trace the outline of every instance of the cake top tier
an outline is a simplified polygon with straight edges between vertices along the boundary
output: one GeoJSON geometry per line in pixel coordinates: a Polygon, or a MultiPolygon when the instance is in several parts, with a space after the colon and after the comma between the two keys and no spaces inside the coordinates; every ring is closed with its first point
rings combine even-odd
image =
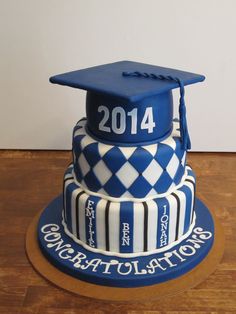
{"type": "MultiPolygon", "coordinates": [[[[50,82],[71,87],[87,90],[87,95],[86,108],[88,121],[87,126],[88,131],[93,135],[98,138],[108,142],[123,144],[131,144],[144,142],[157,141],[166,137],[171,133],[172,127],[173,112],[172,89],[180,87],[182,102],[184,106],[184,86],[203,81],[204,76],[188,72],[146,64],[128,61],[121,61],[57,75],[50,78],[50,82]]],[[[186,127],[185,110],[183,110],[183,123],[182,128],[186,127]]]]}

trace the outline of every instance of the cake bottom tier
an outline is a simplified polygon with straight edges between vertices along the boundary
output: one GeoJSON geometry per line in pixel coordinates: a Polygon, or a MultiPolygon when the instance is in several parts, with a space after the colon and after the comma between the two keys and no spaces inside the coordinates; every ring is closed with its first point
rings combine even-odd
{"type": "Polygon", "coordinates": [[[189,230],[193,222],[194,212],[195,186],[195,176],[192,170],[188,165],[186,168],[186,173],[180,185],[173,191],[169,194],[157,198],[140,200],[134,199],[116,199],[90,192],[81,188],[74,178],[73,165],[70,165],[67,170],[64,177],[63,196],[63,223],[66,233],[75,241],[83,245],[88,249],[94,250],[98,249],[102,254],[109,254],[112,252],[122,254],[151,252],[171,244],[181,239],[189,230]]]}

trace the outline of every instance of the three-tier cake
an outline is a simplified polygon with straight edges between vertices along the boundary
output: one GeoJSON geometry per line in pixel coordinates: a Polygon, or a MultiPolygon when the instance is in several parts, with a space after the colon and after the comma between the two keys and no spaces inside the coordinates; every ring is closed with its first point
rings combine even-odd
{"type": "Polygon", "coordinates": [[[184,86],[203,81],[205,76],[141,63],[126,61],[122,61],[58,75],[50,78],[50,82],[86,90],[86,118],[81,119],[74,127],[72,141],[72,162],[66,170],[63,183],[63,193],[47,207],[41,216],[38,226],[38,237],[40,246],[44,254],[57,268],[76,278],[101,285],[124,287],[134,287],[154,284],[175,278],[187,272],[203,260],[211,248],[214,238],[214,225],[210,212],[195,196],[196,177],[191,167],[186,163],[186,153],[191,144],[188,133],[184,95],[184,86]],[[173,104],[172,91],[179,87],[180,95],[178,119],[173,119],[173,104]]]}

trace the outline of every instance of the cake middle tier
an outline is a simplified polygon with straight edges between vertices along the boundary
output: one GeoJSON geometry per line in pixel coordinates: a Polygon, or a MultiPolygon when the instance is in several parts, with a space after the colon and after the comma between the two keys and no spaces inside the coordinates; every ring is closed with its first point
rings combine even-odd
{"type": "Polygon", "coordinates": [[[179,122],[173,121],[173,130],[171,135],[161,142],[147,145],[133,146],[114,146],[103,143],[95,139],[88,134],[86,130],[86,119],[83,119],[78,122],[73,131],[73,143],[72,147],[75,178],[84,189],[113,197],[143,198],[171,192],[181,181],[185,173],[186,159],[186,152],[181,147],[179,127],[179,122]]]}
{"type": "Polygon", "coordinates": [[[74,180],[73,166],[71,165],[66,172],[64,177],[63,200],[63,213],[65,230],[68,235],[88,249],[101,251],[105,254],[112,252],[124,254],[129,253],[142,253],[160,249],[177,241],[182,239],[188,232],[193,221],[195,189],[195,175],[190,167],[186,166],[187,174],[184,182],[169,195],[151,199],[128,201],[121,199],[113,199],[94,193],[90,193],[83,190],[74,180]]]}

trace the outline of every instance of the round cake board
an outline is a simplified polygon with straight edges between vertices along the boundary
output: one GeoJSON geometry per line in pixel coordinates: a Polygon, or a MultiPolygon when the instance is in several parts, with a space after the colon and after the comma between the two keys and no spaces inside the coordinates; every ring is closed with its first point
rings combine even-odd
{"type": "Polygon", "coordinates": [[[51,263],[48,260],[44,255],[39,245],[38,236],[38,226],[40,221],[40,217],[44,214],[45,210],[41,210],[34,218],[29,226],[26,236],[26,251],[29,259],[33,266],[41,275],[54,284],[62,288],[75,294],[98,299],[116,301],[141,301],[154,300],[166,296],[174,295],[196,286],[203,281],[215,270],[223,255],[224,249],[224,234],[223,229],[219,221],[214,215],[210,214],[213,222],[214,222],[214,240],[209,251],[206,256],[202,259],[200,263],[190,270],[176,278],[155,284],[142,287],[134,287],[128,288],[104,286],[86,282],[65,273],[61,271],[51,263]]]}

